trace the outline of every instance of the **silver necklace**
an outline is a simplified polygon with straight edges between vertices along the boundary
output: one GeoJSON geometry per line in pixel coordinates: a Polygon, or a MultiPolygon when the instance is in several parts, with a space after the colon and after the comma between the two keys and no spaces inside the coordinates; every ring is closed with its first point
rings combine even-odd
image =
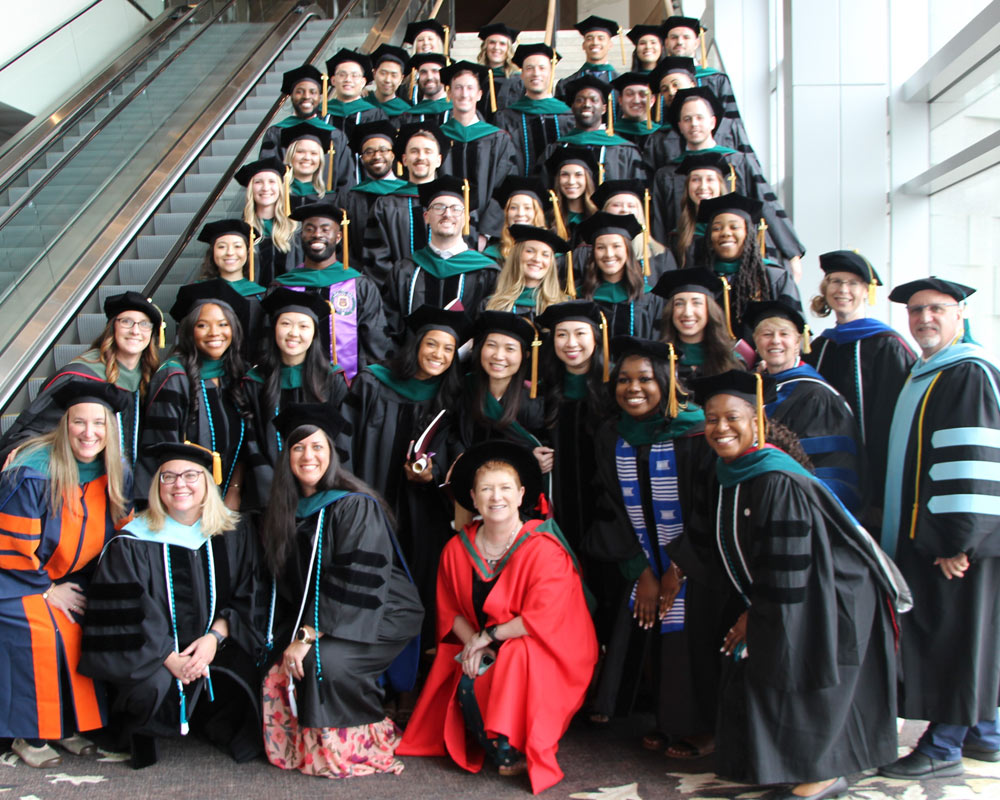
{"type": "Polygon", "coordinates": [[[495,557],[486,547],[487,541],[485,535],[480,530],[480,547],[488,565],[494,565],[505,555],[512,545],[516,535],[520,528],[520,523],[518,523],[511,532],[503,549],[495,557]]]}

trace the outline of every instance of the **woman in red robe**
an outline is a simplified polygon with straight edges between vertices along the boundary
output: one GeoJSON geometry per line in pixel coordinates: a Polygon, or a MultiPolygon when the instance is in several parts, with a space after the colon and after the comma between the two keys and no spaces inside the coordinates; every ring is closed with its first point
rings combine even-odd
{"type": "Polygon", "coordinates": [[[533,792],[540,793],[564,777],[556,759],[559,740],[582,703],[597,659],[597,645],[576,561],[554,521],[521,520],[520,509],[533,507],[540,492],[541,474],[532,453],[510,442],[492,441],[468,449],[453,466],[452,485],[455,500],[481,516],[449,541],[442,554],[437,585],[437,654],[427,681],[397,752],[402,755],[449,756],[461,767],[477,773],[487,753],[503,775],[515,775],[527,770],[533,792]]]}

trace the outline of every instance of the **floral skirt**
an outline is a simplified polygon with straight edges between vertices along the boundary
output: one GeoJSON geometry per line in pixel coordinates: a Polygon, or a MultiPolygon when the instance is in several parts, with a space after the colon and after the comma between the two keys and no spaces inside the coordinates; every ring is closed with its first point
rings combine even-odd
{"type": "Polygon", "coordinates": [[[268,672],[263,685],[263,729],[265,750],[270,763],[283,769],[299,769],[303,774],[334,778],[342,778],[368,775],[381,772],[402,773],[404,763],[394,756],[403,732],[388,717],[378,722],[351,727],[329,728],[301,728],[289,700],[292,680],[279,662],[268,672]]]}

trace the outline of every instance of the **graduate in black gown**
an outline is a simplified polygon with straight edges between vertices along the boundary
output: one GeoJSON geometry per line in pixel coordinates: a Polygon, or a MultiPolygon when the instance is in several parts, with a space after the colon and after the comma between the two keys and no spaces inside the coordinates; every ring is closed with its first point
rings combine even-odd
{"type": "Polygon", "coordinates": [[[193,442],[219,455],[217,481],[227,506],[233,510],[241,509],[241,488],[245,469],[256,469],[257,449],[242,380],[245,369],[242,353],[243,321],[248,313],[245,299],[230,288],[226,281],[216,280],[181,286],[170,314],[178,323],[176,344],[170,356],[151,379],[140,442],[142,446],[136,472],[135,497],[144,498],[157,487],[150,482],[158,465],[154,458],[143,455],[146,446],[161,442],[193,442]]]}
{"type": "Polygon", "coordinates": [[[778,301],[749,303],[744,316],[748,339],[752,338],[767,374],[776,380],[776,399],[765,406],[768,416],[794,432],[815,468],[815,473],[850,511],[860,517],[868,496],[865,475],[864,448],[856,420],[845,398],[818,373],[801,359],[801,351],[809,348],[808,331],[803,318],[796,310],[778,301]]]}
{"type": "Polygon", "coordinates": [[[383,111],[389,120],[396,124],[398,117],[409,109],[410,102],[396,93],[401,87],[404,78],[409,72],[409,54],[402,48],[387,44],[381,44],[370,55],[374,71],[374,90],[367,95],[366,100],[383,111]]]}
{"type": "Polygon", "coordinates": [[[596,471],[591,490],[599,496],[583,546],[584,553],[603,564],[605,571],[623,579],[615,582],[613,627],[604,630],[607,654],[591,709],[592,721],[604,724],[614,714],[629,714],[637,701],[645,660],[651,657],[654,681],[646,695],[656,717],[656,727],[642,739],[646,749],[661,750],[669,741],[684,738],[698,751],[711,749],[711,708],[700,707],[694,689],[694,645],[703,629],[714,621],[712,613],[704,620],[704,609],[716,610],[714,602],[689,597],[693,578],[683,583],[684,574],[667,551],[684,537],[704,538],[712,456],[702,436],[703,415],[697,406],[681,408],[676,372],[676,354],[671,345],[626,336],[613,338],[611,344],[615,365],[611,378],[619,415],[603,423],[595,437],[596,471]]]}
{"type": "MultiPolygon", "coordinates": [[[[590,197],[599,211],[622,215],[632,214],[642,227],[641,234],[636,236],[632,243],[633,252],[642,269],[645,281],[653,286],[662,274],[677,268],[673,255],[659,242],[652,238],[646,221],[651,209],[651,196],[643,180],[628,179],[626,180],[604,181],[590,197]]],[[[584,265],[590,252],[588,244],[578,242],[574,257],[574,265],[584,265]]]]}
{"type": "Polygon", "coordinates": [[[552,207],[551,194],[537,177],[509,176],[495,191],[491,202],[500,209],[503,222],[500,232],[482,252],[502,265],[514,246],[514,241],[509,231],[510,226],[517,224],[541,228],[549,227],[547,213],[552,207]]]}
{"type": "Polygon", "coordinates": [[[680,268],[691,268],[704,261],[708,241],[706,235],[707,224],[699,221],[699,208],[702,200],[716,198],[729,192],[728,167],[717,153],[699,154],[687,154],[677,167],[676,172],[684,176],[680,212],[673,229],[669,232],[667,242],[680,268]]]}
{"type": "Polygon", "coordinates": [[[84,379],[111,383],[129,395],[125,410],[117,415],[122,456],[133,469],[138,456],[138,447],[143,418],[144,401],[152,377],[159,365],[159,340],[162,336],[163,319],[161,311],[151,300],[138,293],[131,291],[107,297],[104,302],[104,312],[108,321],[104,330],[94,341],[89,350],[69,362],[42,386],[35,398],[19,415],[0,441],[0,460],[6,461],[14,449],[29,438],[54,430],[65,411],[53,400],[55,391],[69,380],[84,379]]]}
{"type": "Polygon", "coordinates": [[[127,525],[104,551],[88,590],[88,607],[84,620],[81,671],[115,687],[111,726],[131,747],[133,768],[149,766],[157,760],[155,737],[186,735],[193,727],[242,763],[261,754],[258,675],[252,654],[260,643],[251,623],[253,577],[257,556],[254,538],[235,513],[225,507],[213,477],[213,453],[197,445],[163,441],[142,451],[155,466],[148,510],[127,525]]]}
{"type": "Polygon", "coordinates": [[[667,56],[697,59],[696,78],[699,86],[706,86],[718,97],[724,108],[727,117],[740,117],[731,83],[726,74],[708,66],[705,55],[704,38],[705,29],[697,18],[670,16],[664,21],[662,28],[667,56]]]}
{"type": "Polygon", "coordinates": [[[632,71],[622,74],[612,82],[612,87],[616,93],[619,116],[613,122],[615,134],[635,144],[643,155],[649,171],[650,160],[645,155],[645,149],[654,133],[661,129],[661,124],[652,120],[653,93],[650,88],[649,73],[632,71]]]}
{"type": "Polygon", "coordinates": [[[244,165],[234,176],[238,183],[246,189],[242,218],[252,229],[255,246],[254,275],[250,276],[247,269],[247,278],[263,287],[269,287],[275,277],[294,268],[302,261],[301,239],[296,235],[299,225],[285,213],[284,184],[285,165],[280,159],[270,157],[244,165]]]}
{"type": "Polygon", "coordinates": [[[521,31],[501,22],[489,24],[478,31],[478,37],[482,43],[477,61],[488,69],[487,82],[483,87],[484,96],[477,107],[484,120],[492,121],[497,111],[504,109],[523,95],[524,87],[513,59],[517,39],[521,31]]]}
{"type": "Polygon", "coordinates": [[[634,74],[649,74],[665,55],[663,25],[639,24],[632,27],[626,35],[635,47],[631,67],[634,74]]]}
{"type": "Polygon", "coordinates": [[[437,567],[442,549],[450,533],[451,505],[439,489],[456,454],[449,453],[448,440],[462,385],[458,350],[471,334],[471,324],[465,312],[447,311],[423,305],[406,318],[408,336],[398,356],[385,365],[368,365],[352,383],[346,414],[352,426],[352,472],[383,495],[396,516],[396,532],[428,615],[425,621],[433,629],[437,567]],[[416,443],[429,428],[431,432],[418,453],[416,443]]]}
{"type": "Polygon", "coordinates": [[[562,237],[575,244],[579,239],[576,232],[580,225],[596,212],[597,208],[591,199],[599,183],[599,167],[593,152],[586,148],[575,146],[566,146],[553,149],[545,162],[544,178],[552,189],[551,195],[556,232],[562,237]]]}
{"type": "Polygon", "coordinates": [[[485,308],[489,310],[508,311],[525,316],[532,321],[549,306],[570,299],[561,289],[556,255],[568,252],[569,246],[567,242],[554,233],[544,228],[516,224],[509,227],[509,232],[515,244],[505,260],[495,287],[495,291],[486,302],[485,308]]]}
{"type": "Polygon", "coordinates": [[[904,611],[911,605],[905,584],[890,573],[888,558],[838,500],[801,464],[808,461],[792,434],[764,418],[761,400],[773,398],[773,386],[767,377],[736,371],[694,381],[696,401],[705,408],[705,439],[719,457],[715,469],[719,487],[711,503],[718,558],[745,607],[721,641],[725,659],[716,737],[716,770],[724,778],[752,784],[798,784],[774,795],[781,800],[838,797],[848,790],[843,776],[871,768],[897,753],[894,636],[894,607],[904,611]]]}
{"type": "Polygon", "coordinates": [[[650,293],[650,287],[633,252],[632,242],[641,232],[641,224],[631,215],[621,215],[598,212],[582,225],[578,235],[591,246],[591,254],[583,268],[583,278],[579,293],[581,297],[595,301],[607,316],[611,335],[627,335],[647,338],[656,336],[662,309],[662,298],[650,293]]]}
{"type": "Polygon", "coordinates": [[[520,155],[519,167],[522,175],[538,174],[542,165],[542,155],[547,146],[572,128],[573,120],[571,109],[563,102],[553,97],[552,84],[556,57],[552,48],[543,43],[519,44],[512,60],[521,70],[521,77],[524,87],[524,95],[496,114],[493,124],[509,133],[520,155]]]}
{"type": "Polygon", "coordinates": [[[419,97],[411,95],[413,102],[410,108],[399,117],[401,125],[432,123],[439,126],[450,118],[452,105],[442,80],[442,72],[449,62],[443,54],[432,52],[414,54],[410,60],[411,76],[415,75],[414,89],[418,91],[419,97]]]}
{"type": "MultiPolygon", "coordinates": [[[[582,47],[586,62],[577,70],[559,81],[556,88],[556,95],[562,97],[568,94],[567,85],[581,77],[594,77],[608,84],[617,77],[617,73],[610,63],[611,49],[615,35],[622,36],[621,26],[615,20],[592,15],[572,26],[583,36],[582,47]]],[[[622,69],[627,69],[627,64],[621,63],[622,69]]]]}
{"type": "Polygon", "coordinates": [[[283,437],[283,448],[262,530],[266,562],[274,579],[268,641],[273,643],[271,667],[264,682],[264,739],[267,758],[278,767],[333,778],[402,771],[402,764],[393,757],[401,732],[383,710],[383,675],[398,691],[413,688],[423,610],[392,530],[387,511],[373,489],[341,467],[333,443],[346,424],[326,406],[305,404],[286,407],[275,423],[283,437]]]}
{"type": "Polygon", "coordinates": [[[820,294],[812,299],[811,310],[820,317],[835,313],[836,324],[813,339],[810,352],[802,358],[843,395],[853,411],[865,451],[870,502],[862,520],[871,531],[880,530],[887,463],[889,432],[896,401],[916,357],[901,335],[879,320],[866,316],[866,305],[874,305],[876,288],[881,282],[878,275],[865,257],[853,251],[835,251],[819,255],[819,259],[824,278],[820,285],[820,294]]]}
{"type": "Polygon", "coordinates": [[[350,142],[353,137],[354,132],[358,126],[388,119],[386,113],[362,96],[364,88],[374,79],[372,63],[369,57],[360,53],[342,48],[326,62],[327,73],[330,77],[334,96],[327,100],[325,122],[342,131],[350,142]]]}

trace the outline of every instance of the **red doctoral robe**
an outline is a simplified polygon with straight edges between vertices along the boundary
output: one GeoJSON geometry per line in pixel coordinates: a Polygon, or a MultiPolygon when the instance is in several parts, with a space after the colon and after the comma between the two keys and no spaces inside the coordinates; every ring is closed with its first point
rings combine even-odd
{"type": "Polygon", "coordinates": [[[473,569],[483,581],[497,580],[484,605],[487,627],[521,616],[529,635],[504,641],[494,664],[475,681],[475,691],[488,737],[506,735],[512,747],[525,754],[533,793],[540,793],[564,777],[556,759],[558,743],[584,699],[597,658],[597,641],[578,572],[570,555],[553,532],[555,522],[527,521],[510,551],[491,573],[473,543],[479,522],[473,523],[448,542],[441,557],[437,587],[437,656],[397,752],[401,755],[436,756],[449,755],[460,767],[476,773],[481,768],[484,754],[478,745],[468,740],[456,690],[463,670],[455,658],[464,647],[451,628],[458,614],[475,626],[476,616],[472,601],[473,569]]]}

